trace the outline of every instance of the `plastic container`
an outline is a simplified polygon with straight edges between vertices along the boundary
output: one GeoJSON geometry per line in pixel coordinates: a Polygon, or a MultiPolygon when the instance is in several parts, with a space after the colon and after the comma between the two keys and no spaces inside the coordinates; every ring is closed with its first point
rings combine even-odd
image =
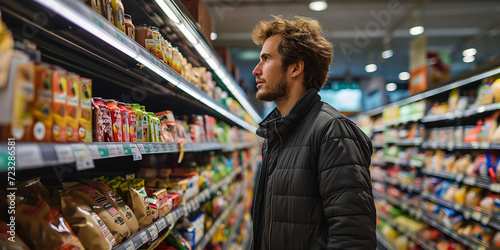
{"type": "Polygon", "coordinates": [[[125,14],[124,17],[125,29],[127,36],[128,36],[135,40],[135,27],[132,21],[132,19],[131,15],[127,14],[125,14]]]}

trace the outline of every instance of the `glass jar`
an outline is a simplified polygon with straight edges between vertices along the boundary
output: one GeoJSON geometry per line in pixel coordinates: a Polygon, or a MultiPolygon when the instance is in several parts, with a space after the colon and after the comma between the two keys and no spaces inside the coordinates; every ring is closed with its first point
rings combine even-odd
{"type": "Polygon", "coordinates": [[[148,49],[146,45],[146,41],[153,41],[153,35],[149,25],[145,24],[143,24],[135,27],[135,39],[137,43],[138,43],[147,49],[148,49]]]}
{"type": "Polygon", "coordinates": [[[135,26],[133,24],[131,15],[127,14],[125,14],[124,17],[125,24],[125,28],[127,36],[132,37],[130,38],[135,39],[135,26]]]}
{"type": "Polygon", "coordinates": [[[152,26],[151,28],[153,35],[154,43],[154,47],[153,51],[151,51],[158,59],[163,60],[163,54],[161,48],[161,41],[159,29],[158,27],[152,26]]]}

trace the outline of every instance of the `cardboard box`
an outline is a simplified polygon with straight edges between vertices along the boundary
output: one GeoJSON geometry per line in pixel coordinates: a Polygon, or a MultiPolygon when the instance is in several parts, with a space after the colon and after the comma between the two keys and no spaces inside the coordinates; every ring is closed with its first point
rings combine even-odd
{"type": "Polygon", "coordinates": [[[211,44],[210,34],[212,30],[212,20],[209,12],[202,0],[182,0],[182,2],[188,10],[193,18],[195,22],[197,22],[202,33],[209,44],[211,44]]]}

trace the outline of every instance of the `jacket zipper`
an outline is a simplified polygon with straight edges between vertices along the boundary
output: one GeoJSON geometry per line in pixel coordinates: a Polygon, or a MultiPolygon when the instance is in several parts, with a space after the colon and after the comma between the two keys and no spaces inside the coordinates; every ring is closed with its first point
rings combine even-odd
{"type": "MultiPolygon", "coordinates": [[[[274,186],[274,179],[272,175],[271,178],[272,185],[271,196],[271,211],[270,216],[269,235],[269,250],[271,250],[271,236],[272,224],[273,208],[273,204],[274,186]]],[[[277,158],[281,152],[282,148],[282,140],[281,136],[278,131],[276,122],[274,122],[276,132],[280,139],[280,148],[277,158]]],[[[277,167],[276,165],[275,168],[277,167]]]]}

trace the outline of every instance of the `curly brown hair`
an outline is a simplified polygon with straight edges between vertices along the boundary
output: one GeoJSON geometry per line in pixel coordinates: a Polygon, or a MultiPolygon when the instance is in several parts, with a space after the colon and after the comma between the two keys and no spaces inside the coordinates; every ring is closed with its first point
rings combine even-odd
{"type": "Polygon", "coordinates": [[[291,20],[284,19],[280,16],[274,16],[275,19],[271,21],[260,21],[253,30],[252,35],[252,39],[256,45],[262,46],[269,37],[276,35],[280,35],[282,39],[278,49],[279,52],[282,57],[282,69],[287,70],[288,66],[300,60],[304,60],[304,72],[306,89],[315,88],[320,91],[324,85],[328,76],[329,66],[333,57],[333,51],[332,44],[322,36],[322,27],[318,21],[307,17],[296,16],[291,20]]]}

